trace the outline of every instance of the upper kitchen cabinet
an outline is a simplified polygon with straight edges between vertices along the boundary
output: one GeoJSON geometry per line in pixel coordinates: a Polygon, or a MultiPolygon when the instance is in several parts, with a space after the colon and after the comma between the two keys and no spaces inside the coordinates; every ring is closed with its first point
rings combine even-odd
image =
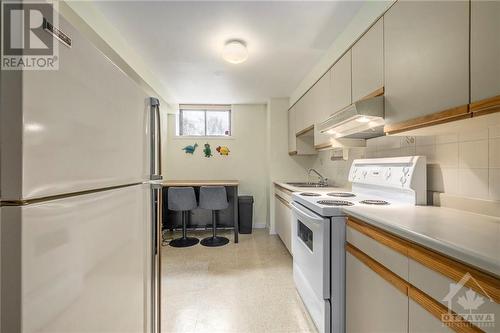
{"type": "Polygon", "coordinates": [[[300,110],[302,114],[301,122],[301,126],[297,128],[298,133],[302,133],[307,132],[311,130],[314,123],[315,113],[315,107],[316,101],[311,88],[301,99],[299,102],[301,106],[300,110]]]}
{"type": "Polygon", "coordinates": [[[397,1],[384,16],[385,100],[386,132],[393,133],[430,124],[468,116],[469,86],[469,1],[397,1]]]}
{"type": "Polygon", "coordinates": [[[289,109],[288,114],[288,150],[290,155],[293,155],[297,153],[296,142],[296,128],[295,124],[296,120],[295,107],[293,107],[289,109]]]}
{"type": "Polygon", "coordinates": [[[313,139],[314,140],[312,128],[308,131],[301,134],[302,135],[297,135],[298,132],[303,131],[297,129],[297,121],[303,121],[303,119],[297,119],[304,115],[299,112],[304,109],[302,107],[302,99],[289,109],[288,114],[288,149],[289,155],[307,155],[316,154],[316,150],[315,152],[313,139]]]}
{"type": "Polygon", "coordinates": [[[295,110],[295,115],[296,121],[295,126],[296,134],[301,134],[305,132],[313,125],[312,121],[312,117],[310,116],[311,110],[308,104],[310,98],[308,98],[308,93],[299,99],[294,106],[295,110]]]}
{"type": "Polygon", "coordinates": [[[320,133],[317,129],[317,123],[318,124],[326,120],[333,112],[332,108],[331,83],[331,75],[330,70],[321,77],[321,79],[311,88],[311,94],[313,102],[313,106],[314,112],[313,111],[315,128],[314,131],[314,147],[317,149],[325,148],[330,146],[329,142],[330,140],[329,135],[320,133]]]}
{"type": "Polygon", "coordinates": [[[351,104],[352,103],[351,92],[351,50],[349,50],[334,65],[331,70],[331,113],[334,113],[351,104]]]}
{"type": "Polygon", "coordinates": [[[358,101],[366,97],[377,96],[383,94],[384,84],[384,63],[383,18],[381,18],[360,38],[352,48],[352,102],[358,101]]]}
{"type": "Polygon", "coordinates": [[[310,90],[311,98],[313,105],[313,119],[314,123],[324,122],[333,112],[332,107],[331,84],[331,74],[328,70],[320,79],[310,90]]]}
{"type": "Polygon", "coordinates": [[[485,109],[489,110],[493,107],[500,108],[500,40],[499,36],[500,30],[500,2],[496,1],[487,1],[473,0],[471,3],[471,104],[471,111],[477,111],[485,109]]]}

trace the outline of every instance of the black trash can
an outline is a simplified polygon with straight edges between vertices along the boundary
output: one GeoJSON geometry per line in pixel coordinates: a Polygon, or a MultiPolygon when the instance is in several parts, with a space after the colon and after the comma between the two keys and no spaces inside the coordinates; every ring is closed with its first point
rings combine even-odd
{"type": "Polygon", "coordinates": [[[253,203],[254,201],[253,196],[238,196],[238,207],[239,229],[239,233],[244,234],[250,234],[252,231],[253,209],[253,203]]]}

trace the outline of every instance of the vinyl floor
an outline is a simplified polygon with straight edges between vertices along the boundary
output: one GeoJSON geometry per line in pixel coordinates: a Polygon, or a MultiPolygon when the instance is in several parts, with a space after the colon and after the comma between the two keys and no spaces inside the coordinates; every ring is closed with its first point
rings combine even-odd
{"type": "MultiPolygon", "coordinates": [[[[240,243],[234,244],[231,231],[219,233],[231,239],[230,243],[224,247],[210,248],[199,245],[188,248],[174,248],[167,245],[162,247],[162,332],[207,332],[215,333],[232,332],[236,333],[257,332],[317,332],[294,286],[292,272],[292,258],[279,238],[273,235],[269,235],[267,230],[258,229],[249,235],[240,235],[240,243]]],[[[210,233],[203,231],[190,232],[190,234],[201,239],[210,233]]],[[[173,235],[168,232],[167,239],[171,239],[173,235]]]]}

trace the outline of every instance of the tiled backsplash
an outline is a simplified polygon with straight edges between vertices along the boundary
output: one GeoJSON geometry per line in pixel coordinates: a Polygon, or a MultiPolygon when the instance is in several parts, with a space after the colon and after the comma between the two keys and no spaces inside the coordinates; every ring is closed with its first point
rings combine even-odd
{"type": "Polygon", "coordinates": [[[423,155],[427,157],[428,169],[428,191],[443,192],[450,195],[487,200],[500,200],[500,125],[496,124],[495,126],[488,126],[484,128],[432,136],[411,136],[405,137],[387,136],[368,140],[365,154],[366,158],[375,157],[386,157],[416,155],[423,155]]]}

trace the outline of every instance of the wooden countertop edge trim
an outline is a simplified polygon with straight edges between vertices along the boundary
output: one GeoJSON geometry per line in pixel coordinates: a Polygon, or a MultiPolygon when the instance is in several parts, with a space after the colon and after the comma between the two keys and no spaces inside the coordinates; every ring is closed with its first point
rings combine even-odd
{"type": "Polygon", "coordinates": [[[355,257],[378,275],[389,283],[399,291],[413,300],[432,315],[445,324],[451,329],[458,333],[478,333],[483,331],[453,312],[451,312],[450,316],[456,319],[450,323],[443,322],[443,315],[450,314],[446,307],[415,287],[363,252],[351,244],[347,242],[345,246],[346,251],[355,257]]]}
{"type": "Polygon", "coordinates": [[[473,115],[469,111],[469,105],[467,104],[442,111],[434,113],[428,115],[397,123],[388,125],[385,125],[384,130],[385,134],[394,134],[406,131],[453,121],[461,119],[469,118],[473,115]]]}
{"type": "Polygon", "coordinates": [[[418,262],[426,267],[435,271],[458,283],[468,272],[473,278],[466,281],[465,286],[470,288],[486,297],[491,297],[495,302],[500,304],[500,279],[466,264],[459,262],[433,250],[428,249],[422,246],[400,238],[386,231],[368,224],[353,217],[348,217],[347,225],[386,246],[418,262]]]}
{"type": "Polygon", "coordinates": [[[459,282],[467,273],[473,278],[467,280],[464,285],[500,304],[500,279],[494,277],[465,264],[456,261],[436,252],[415,244],[410,244],[408,252],[408,256],[412,259],[429,268],[447,277],[456,282],[459,282]]]}
{"type": "Polygon", "coordinates": [[[347,225],[352,228],[358,231],[368,237],[392,249],[405,256],[408,256],[408,247],[409,243],[398,238],[385,231],[370,225],[353,217],[349,217],[347,221],[347,225]]]}
{"type": "Polygon", "coordinates": [[[410,285],[408,291],[408,296],[428,312],[448,327],[458,333],[477,333],[484,332],[472,323],[466,320],[449,309],[425,293],[414,286],[410,285]],[[446,318],[453,318],[453,320],[447,321],[443,321],[443,316],[446,318]]]}
{"type": "Polygon", "coordinates": [[[306,133],[312,130],[314,130],[314,125],[312,125],[308,127],[299,131],[296,133],[296,137],[301,136],[301,135],[306,133]]]}
{"type": "Polygon", "coordinates": [[[276,198],[286,206],[286,207],[291,208],[290,204],[283,198],[277,194],[275,194],[275,198],[276,198]]]}
{"type": "Polygon", "coordinates": [[[275,184],[274,183],[275,187],[279,188],[279,190],[285,192],[286,194],[290,195],[294,192],[293,191],[286,188],[276,183],[275,184]]]}

